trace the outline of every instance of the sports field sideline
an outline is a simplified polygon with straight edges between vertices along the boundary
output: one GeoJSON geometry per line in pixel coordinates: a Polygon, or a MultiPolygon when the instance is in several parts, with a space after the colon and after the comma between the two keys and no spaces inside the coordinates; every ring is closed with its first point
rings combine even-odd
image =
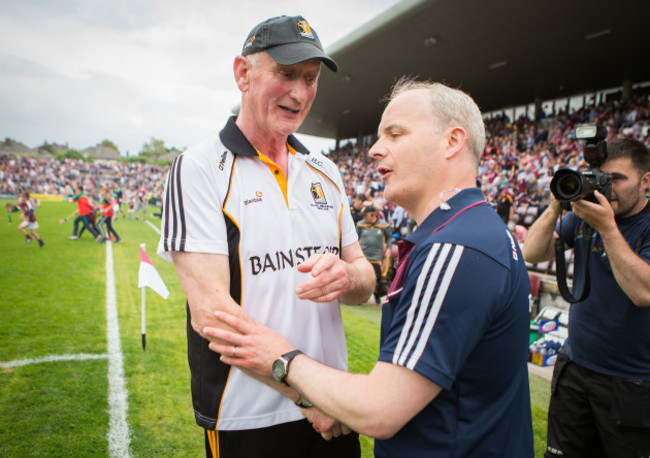
{"type": "MultiPolygon", "coordinates": [[[[151,216],[144,222],[119,218],[114,226],[124,241],[120,244],[96,244],[88,233],[75,241],[67,240],[72,231],[72,221],[61,226],[59,219],[71,213],[76,206],[61,202],[43,202],[36,212],[45,246],[40,250],[36,243],[23,245],[24,238],[16,229],[19,223],[17,212],[0,223],[0,313],[0,457],[47,456],[160,456],[195,457],[204,456],[203,435],[194,423],[189,387],[189,373],[186,357],[184,296],[173,267],[155,255],[160,220],[151,216]],[[145,244],[148,255],[170,290],[169,300],[165,301],[151,290],[147,290],[147,351],[141,347],[141,301],[137,281],[141,243],[145,244]]],[[[380,310],[371,306],[346,307],[343,311],[351,371],[367,373],[373,367],[378,350],[380,310]]],[[[532,375],[531,390],[536,456],[542,457],[545,446],[549,383],[532,375]]],[[[372,440],[362,437],[363,457],[372,457],[372,440]]]]}

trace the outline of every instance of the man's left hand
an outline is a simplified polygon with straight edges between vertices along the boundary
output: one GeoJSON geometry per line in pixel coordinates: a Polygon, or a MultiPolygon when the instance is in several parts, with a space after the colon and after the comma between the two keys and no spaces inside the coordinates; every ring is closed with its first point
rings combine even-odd
{"type": "Polygon", "coordinates": [[[611,205],[605,196],[597,191],[593,191],[598,203],[595,203],[582,199],[572,202],[572,207],[575,214],[581,218],[597,231],[602,234],[613,229],[616,230],[617,228],[614,211],[611,205]]]}
{"type": "Polygon", "coordinates": [[[311,273],[312,278],[300,284],[296,289],[296,293],[300,299],[309,300],[316,302],[329,302],[339,298],[347,292],[350,286],[349,265],[337,256],[331,253],[325,254],[317,254],[313,255],[306,261],[298,265],[298,271],[305,273],[311,273]]]}

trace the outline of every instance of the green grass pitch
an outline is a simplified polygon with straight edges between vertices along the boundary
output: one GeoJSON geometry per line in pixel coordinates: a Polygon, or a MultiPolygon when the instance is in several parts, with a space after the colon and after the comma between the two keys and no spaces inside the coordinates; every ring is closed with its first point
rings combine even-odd
{"type": "MultiPolygon", "coordinates": [[[[106,246],[92,241],[89,233],[71,242],[72,221],[60,225],[59,220],[74,211],[75,205],[64,202],[43,202],[37,210],[39,233],[46,244],[41,250],[35,242],[24,246],[24,238],[18,231],[18,212],[0,221],[0,372],[0,457],[47,456],[109,456],[109,435],[111,417],[109,409],[109,364],[107,352],[106,246]],[[55,356],[61,359],[48,361],[42,359],[55,356]]],[[[127,419],[130,456],[204,457],[203,435],[193,418],[186,353],[184,296],[172,265],[154,255],[159,235],[145,222],[119,218],[114,224],[124,243],[112,245],[116,292],[117,314],[128,404],[127,419]],[[170,298],[165,301],[151,290],[147,289],[147,351],[141,347],[141,294],[137,286],[140,243],[146,244],[146,251],[170,290],[170,298]]],[[[350,371],[367,373],[372,369],[378,353],[380,310],[371,306],[342,307],[348,343],[350,371]]],[[[531,391],[536,457],[542,457],[545,445],[549,383],[531,375],[531,391]]],[[[362,436],[362,457],[372,457],[373,440],[362,436]]],[[[149,221],[158,228],[160,220],[149,215],[149,221]]]]}

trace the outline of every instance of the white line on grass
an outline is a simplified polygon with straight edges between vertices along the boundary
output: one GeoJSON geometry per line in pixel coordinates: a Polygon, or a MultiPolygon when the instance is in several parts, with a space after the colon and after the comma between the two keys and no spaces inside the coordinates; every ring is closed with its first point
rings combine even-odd
{"type": "Polygon", "coordinates": [[[130,457],[129,449],[130,441],[130,432],[127,421],[128,401],[128,395],[125,386],[123,363],[117,311],[115,282],[114,273],[112,243],[106,242],[106,302],[107,324],[108,370],[108,379],[109,391],[108,395],[109,407],[109,428],[108,437],[109,453],[111,457],[130,457]]]}
{"type": "Polygon", "coordinates": [[[36,364],[49,362],[70,361],[92,360],[101,359],[105,359],[109,356],[105,353],[101,354],[86,354],[83,353],[79,354],[51,355],[39,358],[31,358],[6,362],[0,362],[0,368],[12,368],[24,366],[32,364],[36,364]]]}
{"type": "Polygon", "coordinates": [[[155,231],[159,234],[161,234],[160,229],[157,227],[152,223],[148,220],[145,220],[148,225],[155,231]]]}

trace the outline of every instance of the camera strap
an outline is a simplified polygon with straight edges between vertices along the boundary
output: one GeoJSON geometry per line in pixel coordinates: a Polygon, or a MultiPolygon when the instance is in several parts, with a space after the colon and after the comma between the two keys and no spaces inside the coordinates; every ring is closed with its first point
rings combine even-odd
{"type": "Polygon", "coordinates": [[[577,298],[570,292],[567,284],[566,269],[566,264],[564,250],[564,242],[558,237],[555,241],[555,252],[557,279],[557,283],[559,291],[564,299],[571,304],[583,301],[588,297],[590,290],[590,282],[588,262],[591,249],[591,241],[593,229],[585,223],[583,239],[583,266],[574,266],[574,288],[576,283],[575,277],[579,275],[583,276],[582,291],[577,298]]]}

